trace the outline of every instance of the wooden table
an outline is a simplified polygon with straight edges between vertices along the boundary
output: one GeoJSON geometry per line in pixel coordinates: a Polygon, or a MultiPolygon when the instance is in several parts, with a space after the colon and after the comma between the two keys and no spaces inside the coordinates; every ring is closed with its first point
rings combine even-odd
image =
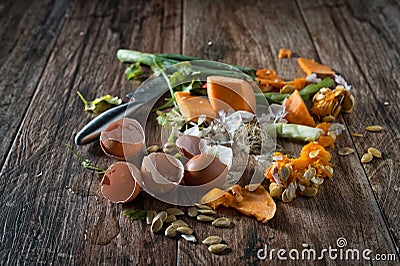
{"type": "MultiPolygon", "coordinates": [[[[190,1],[43,1],[0,1],[0,112],[1,134],[0,157],[1,163],[0,186],[0,260],[2,265],[27,264],[155,264],[159,265],[188,264],[224,265],[259,264],[271,262],[268,257],[264,261],[256,257],[260,248],[288,250],[293,249],[303,250],[303,243],[316,250],[338,248],[338,238],[345,238],[348,244],[342,249],[371,249],[374,254],[394,254],[393,260],[384,264],[399,264],[400,226],[400,157],[399,153],[400,121],[400,4],[396,0],[332,1],[301,0],[295,1],[190,1]],[[83,111],[83,105],[76,93],[77,89],[90,99],[109,93],[123,97],[140,84],[125,81],[124,66],[116,59],[116,49],[123,48],[161,53],[178,53],[258,68],[273,68],[286,79],[302,75],[294,59],[279,60],[277,54],[280,47],[291,48],[296,56],[313,58],[334,68],[351,82],[356,103],[353,113],[339,116],[338,122],[343,123],[347,129],[338,140],[333,152],[334,178],[324,183],[316,198],[298,198],[288,205],[278,201],[276,216],[265,225],[229,209],[222,209],[219,214],[232,218],[233,226],[227,229],[217,229],[187,218],[200,240],[211,234],[220,234],[231,249],[221,256],[208,253],[205,245],[190,243],[182,239],[169,239],[160,234],[153,235],[143,221],[130,221],[121,212],[133,208],[162,210],[169,206],[144,193],[132,203],[121,205],[113,204],[102,198],[99,184],[101,177],[82,168],[79,161],[65,147],[66,142],[72,145],[76,132],[94,117],[83,111]],[[371,145],[383,151],[383,158],[361,165],[360,158],[371,145]],[[337,156],[338,147],[353,147],[357,153],[346,157],[337,156]],[[380,125],[384,128],[380,133],[365,132],[365,126],[380,125]],[[362,138],[353,137],[350,133],[362,133],[362,138]]],[[[106,167],[114,161],[103,156],[98,143],[75,148],[78,152],[100,166],[106,167]]],[[[327,254],[321,261],[289,261],[298,264],[377,264],[377,261],[330,259],[327,254]]],[[[295,155],[300,151],[301,143],[280,142],[295,155]]],[[[159,129],[154,122],[150,142],[156,142],[159,129]]],[[[272,262],[280,262],[275,250],[272,262]]]]}

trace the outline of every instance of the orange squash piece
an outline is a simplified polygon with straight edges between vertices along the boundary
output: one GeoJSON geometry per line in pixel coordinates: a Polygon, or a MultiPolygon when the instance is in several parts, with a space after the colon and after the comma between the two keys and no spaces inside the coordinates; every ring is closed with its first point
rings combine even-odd
{"type": "Polygon", "coordinates": [[[282,87],[286,85],[285,81],[279,77],[273,69],[261,69],[256,72],[256,81],[258,81],[260,86],[263,91],[269,91],[273,88],[281,89],[282,87]]]}
{"type": "Polygon", "coordinates": [[[335,73],[332,69],[325,65],[321,64],[318,63],[313,60],[308,59],[304,58],[298,58],[298,64],[303,71],[308,75],[310,75],[313,73],[318,74],[316,75],[320,77],[333,76],[335,73]]]}
{"type": "Polygon", "coordinates": [[[212,190],[203,197],[202,202],[203,203],[216,208],[221,205],[227,207],[232,207],[239,211],[247,216],[251,216],[264,223],[273,218],[275,214],[276,210],[276,205],[274,201],[267,191],[262,185],[258,186],[255,190],[250,192],[247,186],[243,188],[238,185],[234,185],[231,189],[220,197],[213,201],[209,202],[204,200],[213,196],[209,194],[221,193],[220,191],[212,190]]]}
{"type": "Polygon", "coordinates": [[[288,121],[289,122],[294,124],[298,124],[315,127],[315,122],[311,116],[298,90],[295,90],[291,95],[285,102],[285,109],[288,113],[285,117],[288,121]]]}
{"type": "Polygon", "coordinates": [[[300,90],[304,88],[308,83],[305,77],[301,77],[303,78],[296,78],[292,81],[285,83],[288,85],[294,86],[296,90],[300,90]]]}
{"type": "Polygon", "coordinates": [[[292,51],[290,49],[280,48],[278,56],[278,58],[282,59],[285,58],[291,58],[292,54],[292,51]]]}
{"type": "Polygon", "coordinates": [[[209,99],[211,105],[215,112],[217,113],[222,110],[227,113],[231,110],[235,111],[242,110],[250,112],[255,114],[256,108],[256,101],[253,89],[251,85],[246,81],[241,79],[219,76],[207,76],[207,92],[209,99]]]}
{"type": "Polygon", "coordinates": [[[215,119],[217,116],[209,101],[207,97],[201,96],[193,96],[188,92],[175,92],[174,95],[176,101],[179,109],[182,115],[185,119],[190,120],[197,122],[199,117],[202,115],[206,115],[207,119],[215,119]]]}

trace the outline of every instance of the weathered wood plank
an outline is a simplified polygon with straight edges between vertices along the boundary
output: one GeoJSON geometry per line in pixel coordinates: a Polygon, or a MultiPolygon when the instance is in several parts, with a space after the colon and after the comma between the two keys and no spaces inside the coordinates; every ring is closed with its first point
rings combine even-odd
{"type": "Polygon", "coordinates": [[[2,167],[8,152],[13,142],[34,93],[38,85],[44,69],[47,65],[49,56],[52,50],[67,11],[69,1],[9,1],[1,4],[0,15],[0,72],[2,77],[0,81],[0,134],[2,137],[0,141],[0,167],[2,167]]]}
{"type": "MultiPolygon", "coordinates": [[[[121,96],[133,90],[132,84],[126,81],[123,73],[124,67],[116,58],[115,50],[124,47],[155,52],[170,52],[180,48],[180,26],[181,21],[180,2],[146,1],[133,3],[126,1],[81,2],[77,1],[72,4],[69,16],[62,28],[60,36],[51,55],[26,116],[0,176],[0,201],[3,207],[0,212],[1,228],[0,261],[4,264],[13,264],[18,261],[29,264],[39,263],[52,264],[58,263],[95,264],[105,263],[120,264],[173,263],[176,259],[176,249],[166,249],[171,243],[161,236],[151,236],[147,227],[140,221],[133,222],[122,216],[122,210],[133,208],[148,208],[157,202],[145,195],[133,203],[124,206],[112,204],[101,198],[99,184],[101,177],[82,169],[78,160],[69,153],[64,146],[65,143],[73,143],[74,133],[93,117],[83,112],[83,106],[76,94],[77,88],[89,99],[108,93],[121,96]]],[[[104,157],[97,143],[78,149],[78,152],[104,168],[113,161],[104,157]]]]}
{"type": "Polygon", "coordinates": [[[341,5],[333,6],[327,3],[312,1],[302,1],[306,22],[315,41],[318,52],[323,61],[345,74],[354,86],[353,92],[356,100],[355,111],[350,115],[343,116],[350,131],[364,134],[364,138],[353,138],[358,155],[352,158],[355,165],[370,146],[375,147],[382,151],[384,159],[376,159],[363,167],[376,196],[398,250],[400,244],[399,212],[400,190],[400,169],[399,165],[400,157],[397,151],[399,147],[400,130],[398,122],[400,118],[399,90],[400,84],[400,55],[399,51],[400,25],[400,8],[397,1],[373,1],[368,5],[354,1],[343,1],[341,5]],[[374,124],[383,126],[384,130],[380,133],[370,133],[365,131],[365,127],[374,124]],[[330,27],[329,34],[319,34],[326,31],[326,27],[330,27]],[[313,19],[309,19],[312,15],[313,19]]]}
{"type": "MultiPolygon", "coordinates": [[[[278,210],[275,218],[265,225],[229,212],[225,214],[234,220],[234,228],[225,230],[215,230],[206,226],[196,226],[200,239],[212,233],[221,234],[232,249],[228,254],[221,256],[210,255],[203,245],[195,250],[188,243],[179,241],[179,253],[178,261],[182,263],[197,263],[210,260],[210,264],[244,263],[258,263],[257,250],[266,244],[268,249],[295,248],[302,250],[302,243],[307,243],[313,248],[320,250],[329,246],[336,247],[336,240],[340,237],[345,237],[348,242],[348,247],[362,249],[369,248],[377,252],[395,252],[390,236],[362,167],[359,163],[352,160],[343,160],[333,153],[333,162],[335,169],[334,178],[324,184],[316,197],[310,199],[300,198],[289,204],[277,203],[278,210]]],[[[189,1],[185,3],[184,18],[183,53],[200,57],[232,63],[260,67],[275,68],[279,74],[286,78],[302,75],[294,60],[277,60],[277,54],[280,47],[291,48],[295,54],[311,58],[318,58],[317,53],[297,5],[290,1],[271,2],[251,1],[236,1],[228,5],[212,1],[189,1]],[[208,41],[212,41],[212,46],[207,45],[208,41]]],[[[338,147],[353,145],[348,131],[338,141],[338,147]]],[[[324,27],[324,32],[331,32],[330,25],[325,25],[316,17],[309,14],[307,19],[324,27]]],[[[301,146],[284,142],[284,147],[295,155],[301,146]]],[[[332,48],[323,52],[335,57],[336,48],[332,48]]],[[[337,69],[352,78],[352,73],[334,65],[337,69]]],[[[325,257],[323,261],[329,264],[335,262],[325,257]]],[[[330,64],[335,62],[324,62],[330,64]]]]}

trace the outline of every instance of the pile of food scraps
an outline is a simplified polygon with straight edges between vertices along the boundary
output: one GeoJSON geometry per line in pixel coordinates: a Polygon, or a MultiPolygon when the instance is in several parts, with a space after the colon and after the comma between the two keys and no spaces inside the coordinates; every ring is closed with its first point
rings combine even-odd
{"type": "MultiPolygon", "coordinates": [[[[119,50],[117,54],[119,61],[132,64],[124,71],[129,80],[143,77],[142,67],[149,67],[168,81],[170,96],[164,104],[153,109],[158,115],[157,120],[160,125],[170,130],[168,141],[161,148],[156,145],[149,146],[140,166],[135,165],[128,161],[138,156],[145,146],[145,137],[142,125],[133,118],[114,119],[105,125],[100,135],[100,146],[106,155],[118,161],[105,170],[97,167],[80,156],[68,146],[82,161],[84,167],[104,173],[100,188],[104,196],[114,203],[125,203],[135,199],[143,188],[152,195],[170,193],[181,186],[202,187],[199,208],[189,207],[187,216],[196,217],[200,221],[224,225],[229,224],[225,217],[214,218],[216,208],[221,206],[234,208],[245,215],[254,217],[264,223],[273,218],[277,206],[272,198],[280,199],[284,202],[291,202],[299,195],[310,197],[315,196],[325,179],[330,179],[334,174],[330,152],[334,147],[335,140],[344,129],[343,125],[333,122],[341,112],[350,113],[354,106],[354,98],[345,79],[326,66],[305,58],[297,58],[298,65],[306,75],[285,82],[273,69],[255,69],[248,67],[233,66],[254,81],[244,79],[234,71],[199,68],[192,63],[199,58],[170,54],[150,54],[127,50],[119,50]],[[235,184],[227,185],[229,172],[235,165],[234,155],[239,150],[256,157],[262,155],[262,143],[269,138],[272,129],[277,138],[294,139],[305,143],[298,157],[282,152],[270,153],[272,163],[264,165],[265,178],[269,183],[269,193],[261,183],[242,187],[235,184]],[[265,116],[270,123],[265,125],[256,116],[257,103],[261,99],[271,104],[265,116]],[[206,80],[195,78],[198,73],[207,75],[206,80]],[[168,73],[163,70],[175,66],[176,72],[168,73]],[[251,81],[258,86],[256,91],[251,85],[251,81]]],[[[164,224],[171,224],[165,230],[165,236],[174,237],[179,233],[189,241],[195,242],[192,236],[193,230],[184,222],[177,222],[176,216],[185,214],[182,210],[171,209],[164,212],[146,211],[147,221],[154,233],[160,231],[164,224]]],[[[109,95],[89,102],[79,93],[85,104],[85,110],[99,112],[121,103],[120,99],[109,95]],[[101,108],[95,108],[101,102],[101,108]]],[[[219,252],[225,249],[217,240],[214,244],[215,235],[211,237],[214,247],[209,249],[219,252]]],[[[76,142],[83,145],[82,139],[95,140],[93,136],[84,136],[80,134],[76,142]]],[[[143,214],[137,211],[127,215],[133,218],[144,218],[143,214]]],[[[291,53],[283,51],[279,58],[291,58],[291,53]]],[[[350,152],[341,151],[344,156],[350,152]]],[[[105,112],[115,112],[116,108],[105,112]]]]}

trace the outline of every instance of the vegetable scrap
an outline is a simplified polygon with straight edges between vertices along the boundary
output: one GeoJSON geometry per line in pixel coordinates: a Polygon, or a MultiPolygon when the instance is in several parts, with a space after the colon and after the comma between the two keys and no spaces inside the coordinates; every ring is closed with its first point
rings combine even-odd
{"type": "Polygon", "coordinates": [[[332,77],[335,73],[332,69],[325,65],[318,63],[313,60],[308,59],[304,58],[298,58],[298,64],[303,71],[308,75],[315,74],[319,77],[324,77],[328,76],[332,77]]]}
{"type": "Polygon", "coordinates": [[[244,187],[244,188],[238,185],[233,185],[229,191],[224,193],[221,189],[215,188],[202,197],[202,203],[210,206],[215,209],[220,206],[229,207],[235,208],[238,211],[248,216],[253,216],[259,221],[265,223],[274,217],[276,210],[276,205],[272,198],[264,187],[260,185],[254,190],[250,192],[248,186],[244,187]]]}
{"type": "Polygon", "coordinates": [[[119,105],[123,102],[120,98],[109,95],[106,95],[96,99],[92,101],[87,101],[82,94],[78,91],[76,92],[84,104],[85,106],[84,110],[90,112],[92,112],[98,114],[103,112],[115,106],[119,105]]]}
{"type": "Polygon", "coordinates": [[[280,48],[278,56],[278,58],[282,59],[285,58],[291,58],[292,56],[292,51],[290,49],[280,48]]]}

